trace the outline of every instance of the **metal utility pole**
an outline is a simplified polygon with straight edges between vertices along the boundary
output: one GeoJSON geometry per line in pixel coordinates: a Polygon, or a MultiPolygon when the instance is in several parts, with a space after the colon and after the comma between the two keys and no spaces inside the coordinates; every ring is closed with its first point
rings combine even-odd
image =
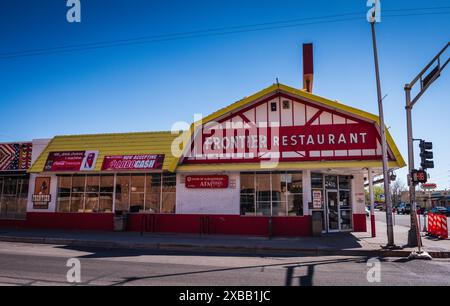
{"type": "Polygon", "coordinates": [[[408,155],[408,163],[409,169],[408,180],[411,209],[411,226],[408,237],[408,245],[421,247],[420,230],[417,223],[417,207],[415,190],[417,185],[413,181],[412,173],[415,169],[414,162],[414,149],[413,145],[414,141],[413,137],[412,118],[412,110],[414,106],[420,98],[430,86],[440,75],[443,70],[450,61],[450,56],[445,62],[441,58],[443,54],[450,44],[450,41],[413,80],[411,83],[405,85],[406,105],[407,127],[408,155]],[[420,81],[420,92],[411,100],[411,90],[418,81],[420,81]],[[435,66],[425,77],[425,75],[434,64],[435,66]]]}
{"type": "Polygon", "coordinates": [[[368,168],[369,194],[370,204],[370,208],[371,228],[371,234],[374,239],[376,236],[376,230],[375,213],[374,206],[375,200],[374,196],[373,177],[372,168],[368,168]]]}
{"type": "Polygon", "coordinates": [[[375,28],[375,19],[371,23],[373,45],[375,66],[376,77],[377,91],[379,114],[380,124],[380,128],[382,151],[383,176],[384,178],[384,191],[386,207],[386,212],[387,234],[388,241],[386,247],[389,248],[395,248],[394,239],[393,225],[392,212],[392,200],[390,194],[390,181],[388,159],[387,150],[386,131],[384,119],[384,113],[383,108],[380,76],[379,69],[377,46],[375,28]]]}

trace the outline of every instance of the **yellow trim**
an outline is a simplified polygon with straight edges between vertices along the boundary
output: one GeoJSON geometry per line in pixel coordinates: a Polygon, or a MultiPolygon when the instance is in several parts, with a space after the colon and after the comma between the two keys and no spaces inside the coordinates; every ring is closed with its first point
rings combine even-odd
{"type": "Polygon", "coordinates": [[[73,151],[92,150],[99,151],[99,155],[96,163],[96,167],[91,173],[100,172],[104,157],[108,155],[149,154],[164,154],[165,158],[163,166],[163,170],[167,170],[175,157],[172,156],[171,147],[173,140],[179,135],[175,135],[170,132],[142,132],[138,133],[106,134],[84,135],[56,136],[49,143],[28,171],[30,173],[39,173],[44,172],[44,168],[49,152],[62,152],[73,151]]]}
{"type": "MultiPolygon", "coordinates": [[[[259,163],[253,164],[226,164],[204,165],[179,165],[181,157],[172,156],[172,146],[181,141],[180,149],[184,151],[191,142],[196,129],[200,126],[215,120],[251,103],[278,92],[283,92],[300,97],[361,118],[376,123],[379,127],[379,118],[375,115],[310,93],[281,84],[274,84],[254,94],[217,111],[199,121],[193,123],[187,131],[177,135],[170,132],[149,132],[113,134],[58,136],[53,138],[28,171],[32,173],[42,172],[49,152],[62,151],[91,150],[100,150],[95,171],[100,171],[102,162],[105,155],[146,154],[166,154],[163,169],[172,172],[187,169],[194,171],[209,171],[253,169],[261,169],[259,163]],[[174,142],[175,138],[179,142],[174,142]]],[[[344,161],[342,162],[312,162],[290,163],[280,163],[276,169],[307,169],[330,168],[363,167],[377,167],[381,164],[376,161],[344,161]]],[[[406,165],[404,160],[388,130],[387,134],[387,142],[396,160],[389,165],[393,168],[401,168],[406,165]]]]}
{"type": "MultiPolygon", "coordinates": [[[[188,165],[182,165],[177,168],[177,172],[199,172],[203,171],[208,172],[215,171],[213,172],[230,171],[254,171],[259,170],[263,171],[278,170],[307,170],[322,169],[355,168],[381,168],[382,164],[381,161],[338,161],[334,162],[291,162],[279,163],[274,169],[266,168],[262,168],[260,163],[241,163],[219,164],[210,164],[188,165]]],[[[390,168],[397,168],[399,167],[398,163],[392,161],[388,164],[390,168]]]]}
{"type": "MultiPolygon", "coordinates": [[[[273,84],[265,89],[232,104],[215,112],[199,121],[192,124],[189,130],[184,137],[189,137],[191,140],[195,131],[195,127],[215,120],[248,104],[278,91],[283,91],[290,94],[299,96],[304,98],[327,106],[334,109],[346,112],[352,115],[355,115],[373,122],[380,126],[380,121],[378,116],[362,110],[339,103],[311,93],[281,84],[273,84]]],[[[387,131],[386,136],[388,145],[392,152],[396,160],[395,167],[402,168],[407,165],[406,164],[400,152],[388,130],[387,131]]],[[[184,166],[179,166],[180,158],[175,158],[169,168],[172,172],[184,166]]],[[[301,163],[305,165],[309,164],[314,165],[309,163],[301,163]]],[[[288,163],[283,163],[283,165],[290,164],[288,163]]]]}

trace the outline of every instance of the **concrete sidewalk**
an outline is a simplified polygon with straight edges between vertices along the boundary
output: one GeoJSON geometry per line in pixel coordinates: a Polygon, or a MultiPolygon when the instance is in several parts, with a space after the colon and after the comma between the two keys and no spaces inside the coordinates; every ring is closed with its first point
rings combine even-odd
{"type": "MultiPolygon", "coordinates": [[[[361,240],[366,244],[370,245],[375,248],[387,244],[387,232],[386,223],[378,221],[376,223],[376,230],[377,234],[375,239],[371,237],[370,228],[370,222],[368,222],[367,226],[369,233],[352,233],[355,237],[361,240]]],[[[431,237],[427,237],[423,231],[421,234],[422,238],[422,242],[424,247],[426,251],[435,253],[437,252],[450,253],[450,239],[442,240],[436,239],[431,237]]],[[[404,247],[405,250],[412,250],[411,248],[405,247],[408,242],[408,235],[409,227],[396,225],[394,228],[394,237],[396,246],[404,247]]]]}
{"type": "MultiPolygon", "coordinates": [[[[193,235],[181,234],[163,234],[122,232],[123,233],[101,232],[41,230],[30,230],[0,229],[0,241],[45,244],[52,244],[76,247],[123,248],[183,251],[248,253],[252,254],[319,255],[338,255],[379,257],[407,257],[413,249],[407,248],[393,251],[382,250],[380,246],[386,244],[385,239],[386,234],[385,225],[381,222],[377,222],[377,238],[371,238],[370,233],[344,233],[328,234],[321,237],[289,238],[277,238],[269,239],[265,237],[193,235]]],[[[450,258],[450,241],[432,241],[424,238],[426,248],[434,258],[450,258]]],[[[406,244],[407,234],[407,227],[397,227],[395,229],[398,246],[406,244]]]]}

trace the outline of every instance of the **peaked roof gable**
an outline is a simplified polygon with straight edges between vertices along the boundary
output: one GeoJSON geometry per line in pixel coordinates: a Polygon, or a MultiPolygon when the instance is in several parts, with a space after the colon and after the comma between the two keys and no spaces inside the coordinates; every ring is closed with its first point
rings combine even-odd
{"type": "MultiPolygon", "coordinates": [[[[376,124],[379,131],[379,117],[375,115],[356,108],[344,105],[338,102],[327,99],[307,92],[303,90],[296,89],[282,84],[274,84],[252,95],[234,103],[215,112],[199,121],[192,124],[189,130],[184,133],[183,143],[191,143],[195,132],[199,127],[208,123],[218,121],[222,121],[233,116],[237,112],[257,103],[263,99],[270,97],[277,94],[285,94],[293,96],[316,105],[322,106],[338,113],[347,114],[343,117],[355,117],[361,120],[376,124]]],[[[405,163],[388,130],[386,134],[389,147],[395,161],[396,167],[404,167],[405,163]]],[[[180,163],[181,157],[173,159],[173,163],[169,167],[171,171],[175,171],[180,163]]],[[[185,156],[189,146],[182,148],[185,156]]]]}

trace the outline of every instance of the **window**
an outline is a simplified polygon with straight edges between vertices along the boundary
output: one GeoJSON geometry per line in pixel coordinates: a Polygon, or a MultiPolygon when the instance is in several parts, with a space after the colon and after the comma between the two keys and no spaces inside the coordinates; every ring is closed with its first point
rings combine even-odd
{"type": "Polygon", "coordinates": [[[287,212],[286,210],[287,208],[286,204],[287,200],[287,190],[286,181],[287,175],[279,173],[272,173],[272,216],[286,216],[287,212]]]}
{"type": "Polygon", "coordinates": [[[275,102],[273,102],[269,105],[271,105],[271,110],[272,112],[276,112],[277,110],[277,103],[275,102]]]}
{"type": "Polygon", "coordinates": [[[176,201],[176,174],[168,173],[164,173],[163,175],[162,186],[162,198],[161,203],[162,201],[161,212],[164,213],[175,213],[176,201]]]}
{"type": "Polygon", "coordinates": [[[347,176],[339,176],[339,188],[341,189],[345,189],[349,190],[350,188],[351,177],[347,176]]]}
{"type": "Polygon", "coordinates": [[[58,177],[57,204],[57,211],[60,212],[84,213],[103,212],[112,212],[113,196],[114,175],[63,175],[58,177]]]}
{"type": "Polygon", "coordinates": [[[108,213],[112,212],[113,204],[114,182],[114,175],[101,175],[100,178],[100,188],[99,207],[98,212],[108,213]]]}
{"type": "Polygon", "coordinates": [[[240,179],[241,184],[240,201],[240,205],[241,215],[272,216],[299,216],[303,215],[302,175],[302,173],[278,172],[258,172],[256,173],[242,173],[240,179]]]}
{"type": "Polygon", "coordinates": [[[325,188],[328,189],[338,189],[338,185],[337,180],[338,182],[337,176],[327,176],[329,175],[325,176],[325,188]]]}
{"type": "Polygon", "coordinates": [[[288,210],[288,216],[303,216],[303,178],[302,173],[288,173],[285,175],[286,179],[287,194],[288,210]]]}
{"type": "Polygon", "coordinates": [[[288,100],[283,100],[283,109],[290,109],[290,101],[288,100]]]}
{"type": "Polygon", "coordinates": [[[28,191],[28,178],[20,177],[0,177],[0,218],[9,219],[24,219],[26,215],[26,211],[28,191]]]}
{"type": "Polygon", "coordinates": [[[270,173],[257,173],[255,177],[256,177],[256,216],[271,216],[271,190],[270,177],[270,173]]]}
{"type": "Polygon", "coordinates": [[[241,215],[255,215],[256,212],[255,207],[255,177],[254,173],[242,173],[240,179],[241,188],[240,193],[240,211],[241,215]]]}
{"type": "Polygon", "coordinates": [[[152,213],[160,213],[161,195],[161,174],[157,173],[155,174],[147,174],[146,181],[145,205],[145,211],[152,213]]]}
{"type": "Polygon", "coordinates": [[[130,175],[128,174],[121,174],[116,176],[116,191],[115,200],[116,198],[115,206],[115,210],[117,213],[121,213],[129,211],[130,188],[130,175]]]}
{"type": "Polygon", "coordinates": [[[113,212],[113,203],[115,199],[115,212],[119,214],[129,212],[174,213],[176,204],[176,174],[165,173],[165,174],[156,173],[154,174],[133,174],[77,175],[64,175],[58,176],[58,185],[57,208],[58,212],[87,212],[85,213],[97,212],[108,213],[113,212]]]}
{"type": "Polygon", "coordinates": [[[311,176],[311,188],[323,189],[323,174],[319,173],[312,173],[311,176]]]}
{"type": "Polygon", "coordinates": [[[144,208],[145,186],[145,174],[132,174],[131,177],[131,183],[130,206],[129,211],[132,212],[139,212],[143,210],[144,208]]]}
{"type": "Polygon", "coordinates": [[[84,212],[98,212],[99,202],[100,178],[98,175],[97,175],[88,175],[86,178],[86,192],[84,196],[85,197],[85,201],[83,209],[84,212]]]}

